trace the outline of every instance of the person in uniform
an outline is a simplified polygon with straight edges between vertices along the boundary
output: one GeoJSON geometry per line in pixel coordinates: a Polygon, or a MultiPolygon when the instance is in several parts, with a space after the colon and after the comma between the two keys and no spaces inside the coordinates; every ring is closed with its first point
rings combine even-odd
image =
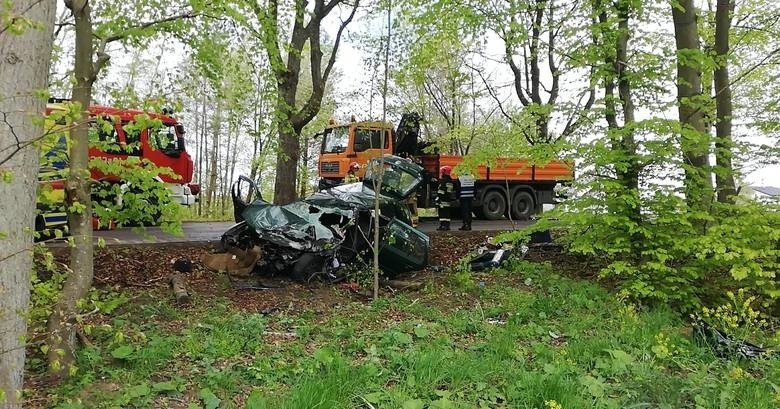
{"type": "Polygon", "coordinates": [[[436,200],[438,204],[438,215],[440,224],[437,230],[442,231],[449,231],[450,229],[452,203],[455,199],[455,184],[451,176],[452,170],[452,166],[442,166],[440,169],[440,178],[438,187],[436,200]]]}
{"type": "Polygon", "coordinates": [[[457,184],[458,190],[458,196],[460,203],[460,208],[462,223],[460,230],[465,231],[470,231],[472,222],[472,204],[475,193],[475,180],[473,176],[469,175],[459,175],[457,184]]]}

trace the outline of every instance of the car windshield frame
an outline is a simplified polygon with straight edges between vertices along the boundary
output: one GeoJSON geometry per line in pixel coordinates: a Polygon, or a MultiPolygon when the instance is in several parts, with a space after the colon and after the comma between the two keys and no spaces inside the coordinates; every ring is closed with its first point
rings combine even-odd
{"type": "Polygon", "coordinates": [[[342,126],[326,129],[324,134],[321,153],[341,153],[346,152],[349,141],[349,126],[342,126]]]}
{"type": "MultiPolygon", "coordinates": [[[[413,173],[391,160],[384,160],[384,170],[381,177],[382,182],[381,189],[381,193],[386,194],[390,194],[399,198],[405,198],[414,192],[422,181],[421,177],[413,173]]],[[[370,186],[372,186],[377,171],[381,163],[379,158],[374,158],[368,165],[364,181],[368,181],[370,186]]]]}

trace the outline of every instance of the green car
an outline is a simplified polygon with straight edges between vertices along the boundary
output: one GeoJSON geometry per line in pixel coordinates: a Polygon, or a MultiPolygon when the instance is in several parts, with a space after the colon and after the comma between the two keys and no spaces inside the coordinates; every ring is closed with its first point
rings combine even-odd
{"type": "Polygon", "coordinates": [[[379,205],[380,245],[379,262],[385,276],[392,277],[404,272],[420,270],[428,264],[430,241],[428,236],[411,226],[411,216],[405,201],[417,190],[423,179],[423,168],[412,162],[390,154],[370,161],[363,182],[338,186],[318,192],[300,201],[281,206],[264,201],[251,180],[242,177],[233,185],[233,199],[237,224],[222,235],[222,251],[232,251],[236,248],[246,250],[259,247],[262,255],[255,265],[255,272],[259,274],[288,274],[299,281],[309,281],[318,276],[332,281],[344,278],[343,267],[357,263],[370,263],[373,246],[376,201],[379,205]],[[241,186],[245,181],[254,190],[257,200],[248,204],[244,202],[241,186]]]}

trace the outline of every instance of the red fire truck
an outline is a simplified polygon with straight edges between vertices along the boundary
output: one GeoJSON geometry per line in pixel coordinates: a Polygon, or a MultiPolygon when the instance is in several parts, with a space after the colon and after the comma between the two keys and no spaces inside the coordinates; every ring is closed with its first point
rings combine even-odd
{"type": "MultiPolygon", "coordinates": [[[[186,150],[184,127],[166,109],[162,114],[135,110],[94,105],[87,108],[91,118],[89,132],[89,137],[92,142],[89,151],[90,160],[100,158],[107,161],[134,158],[146,160],[161,168],[168,168],[176,175],[160,174],[156,178],[170,190],[173,201],[188,206],[194,204],[200,189],[199,185],[191,183],[193,174],[193,160],[186,150]],[[155,123],[154,127],[142,126],[148,123],[155,123]]],[[[67,151],[70,143],[65,126],[52,119],[54,112],[67,110],[64,100],[50,100],[46,110],[48,119],[46,127],[52,137],[43,144],[39,181],[40,185],[49,185],[52,189],[46,189],[47,201],[38,204],[39,214],[36,220],[36,229],[41,230],[60,226],[67,223],[63,207],[57,204],[64,203],[64,184],[59,171],[67,166],[67,151]]],[[[124,183],[117,175],[105,174],[93,168],[91,174],[92,180],[109,183],[124,183]]]]}

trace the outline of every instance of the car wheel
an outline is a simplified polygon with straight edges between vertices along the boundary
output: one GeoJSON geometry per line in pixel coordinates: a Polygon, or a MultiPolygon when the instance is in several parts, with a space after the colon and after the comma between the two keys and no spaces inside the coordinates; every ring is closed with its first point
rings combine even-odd
{"type": "Polygon", "coordinates": [[[324,258],[315,254],[305,253],[295,262],[291,271],[291,278],[299,282],[306,283],[316,274],[322,271],[324,266],[324,258]]]}
{"type": "Polygon", "coordinates": [[[506,199],[500,191],[496,190],[491,190],[485,194],[482,200],[482,204],[481,211],[485,219],[490,220],[498,220],[504,217],[507,207],[506,199]]]}
{"type": "Polygon", "coordinates": [[[518,191],[514,196],[511,206],[512,208],[512,217],[516,220],[528,220],[533,213],[534,209],[534,203],[533,196],[527,191],[518,191]]]}

